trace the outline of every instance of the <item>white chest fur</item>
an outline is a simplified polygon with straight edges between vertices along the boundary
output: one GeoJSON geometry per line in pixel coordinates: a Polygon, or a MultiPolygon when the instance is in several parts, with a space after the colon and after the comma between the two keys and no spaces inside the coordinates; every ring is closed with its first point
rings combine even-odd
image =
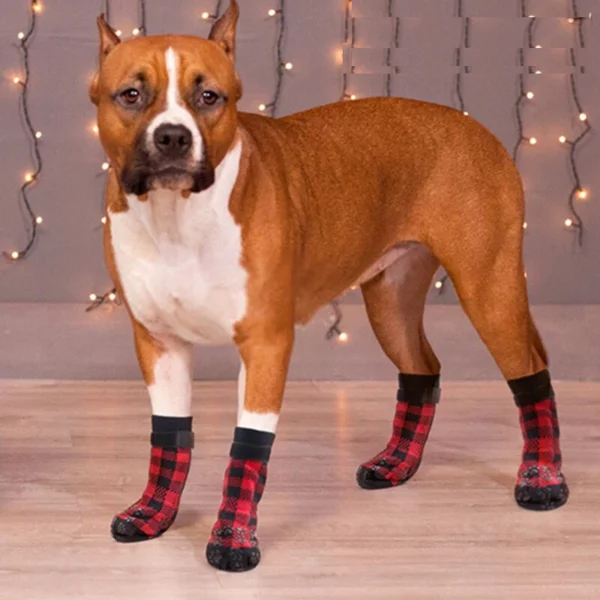
{"type": "Polygon", "coordinates": [[[110,214],[112,243],[116,264],[126,298],[134,317],[156,336],[171,335],[193,343],[222,343],[232,341],[233,325],[244,316],[246,308],[246,286],[247,274],[241,265],[241,229],[234,221],[229,209],[229,201],[239,170],[242,143],[238,143],[218,167],[215,182],[210,189],[185,199],[177,192],[163,190],[151,192],[147,201],[142,202],[135,196],[128,197],[129,211],[110,214]]]}

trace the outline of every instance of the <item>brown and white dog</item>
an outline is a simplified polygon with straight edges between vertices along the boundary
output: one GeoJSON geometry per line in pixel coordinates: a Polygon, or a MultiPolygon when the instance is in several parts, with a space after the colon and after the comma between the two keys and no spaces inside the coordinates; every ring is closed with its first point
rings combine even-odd
{"type": "Polygon", "coordinates": [[[111,532],[118,541],[136,541],[161,535],[174,520],[189,467],[191,446],[191,345],[234,342],[241,358],[238,420],[218,518],[207,551],[208,562],[221,569],[244,570],[256,566],[260,557],[256,535],[256,508],[265,483],[267,463],[280,412],[295,326],[307,322],[316,311],[357,283],[361,285],[370,321],[382,348],[401,374],[393,436],[384,451],[358,469],[358,483],[365,488],[389,487],[407,481],[418,468],[438,397],[439,363],[423,332],[425,298],[436,270],[442,264],[451,277],[463,307],[510,386],[520,413],[524,447],[515,494],[519,505],[540,511],[564,504],[569,492],[562,475],[557,418],[545,351],[530,314],[522,256],[524,205],[521,178],[502,144],[478,122],[448,107],[404,99],[373,99],[328,105],[278,120],[236,111],[243,90],[234,66],[238,2],[232,0],[224,16],[214,24],[208,40],[186,36],[154,36],[121,42],[101,16],[98,21],[101,36],[100,69],[89,92],[97,107],[100,138],[112,165],[106,200],[105,254],[109,271],[130,313],[139,363],[149,391],[153,415],[152,456],[149,484],[141,499],[114,519],[111,532]]]}

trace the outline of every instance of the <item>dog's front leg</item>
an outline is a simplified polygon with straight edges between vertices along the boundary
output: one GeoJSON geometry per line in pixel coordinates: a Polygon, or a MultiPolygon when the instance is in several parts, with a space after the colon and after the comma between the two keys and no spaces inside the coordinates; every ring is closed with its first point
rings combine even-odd
{"type": "Polygon", "coordinates": [[[191,365],[192,347],[188,343],[172,338],[158,340],[134,320],[134,331],[136,351],[142,372],[150,395],[152,410],[151,454],[148,483],[140,499],[113,519],[111,529],[112,535],[118,542],[137,542],[158,537],[172,525],[178,512],[180,500],[189,471],[193,441],[191,409],[191,365]]]}
{"type": "Polygon", "coordinates": [[[223,486],[223,498],[207,549],[207,560],[213,567],[229,571],[245,571],[253,568],[260,562],[260,553],[256,536],[257,518],[257,506],[262,496],[267,476],[267,465],[270,455],[280,411],[289,361],[293,342],[293,325],[277,332],[268,332],[266,327],[247,327],[253,333],[239,335],[244,340],[238,343],[242,364],[238,384],[239,404],[238,419],[223,486]]]}

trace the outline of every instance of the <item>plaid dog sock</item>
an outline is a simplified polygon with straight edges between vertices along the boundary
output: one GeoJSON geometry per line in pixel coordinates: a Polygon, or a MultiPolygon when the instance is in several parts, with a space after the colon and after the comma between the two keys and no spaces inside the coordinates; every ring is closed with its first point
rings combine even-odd
{"type": "Polygon", "coordinates": [[[357,481],[360,487],[367,489],[378,489],[392,487],[406,482],[415,474],[419,467],[425,446],[434,418],[436,405],[440,399],[439,375],[414,375],[400,374],[396,409],[392,435],[386,448],[369,461],[360,466],[357,473],[357,481]]]}
{"type": "Polygon", "coordinates": [[[189,470],[193,445],[192,418],[152,416],[151,454],[148,483],[140,499],[113,519],[111,526],[111,533],[116,541],[125,543],[141,541],[158,537],[168,529],[174,521],[178,511],[180,500],[189,470]]]}
{"type": "Polygon", "coordinates": [[[230,454],[230,460],[224,477],[223,498],[206,552],[207,561],[213,566],[224,571],[247,571],[257,566],[261,557],[256,536],[257,518],[257,506],[263,494],[267,473],[267,465],[275,435],[271,433],[237,427],[235,432],[230,454]]]}
{"type": "Polygon", "coordinates": [[[562,506],[568,500],[569,490],[561,470],[562,460],[559,439],[560,434],[554,394],[551,383],[549,372],[545,370],[534,375],[515,380],[507,381],[519,410],[520,425],[524,441],[522,458],[515,490],[515,499],[520,506],[533,510],[550,510],[562,506]]]}

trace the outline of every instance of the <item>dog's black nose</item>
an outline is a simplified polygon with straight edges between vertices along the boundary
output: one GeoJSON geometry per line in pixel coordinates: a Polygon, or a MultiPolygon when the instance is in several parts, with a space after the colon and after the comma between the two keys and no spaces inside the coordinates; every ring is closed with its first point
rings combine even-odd
{"type": "Polygon", "coordinates": [[[189,150],[192,144],[192,132],[183,125],[167,124],[163,124],[156,129],[153,137],[156,148],[165,156],[171,158],[181,158],[185,156],[189,150]]]}

